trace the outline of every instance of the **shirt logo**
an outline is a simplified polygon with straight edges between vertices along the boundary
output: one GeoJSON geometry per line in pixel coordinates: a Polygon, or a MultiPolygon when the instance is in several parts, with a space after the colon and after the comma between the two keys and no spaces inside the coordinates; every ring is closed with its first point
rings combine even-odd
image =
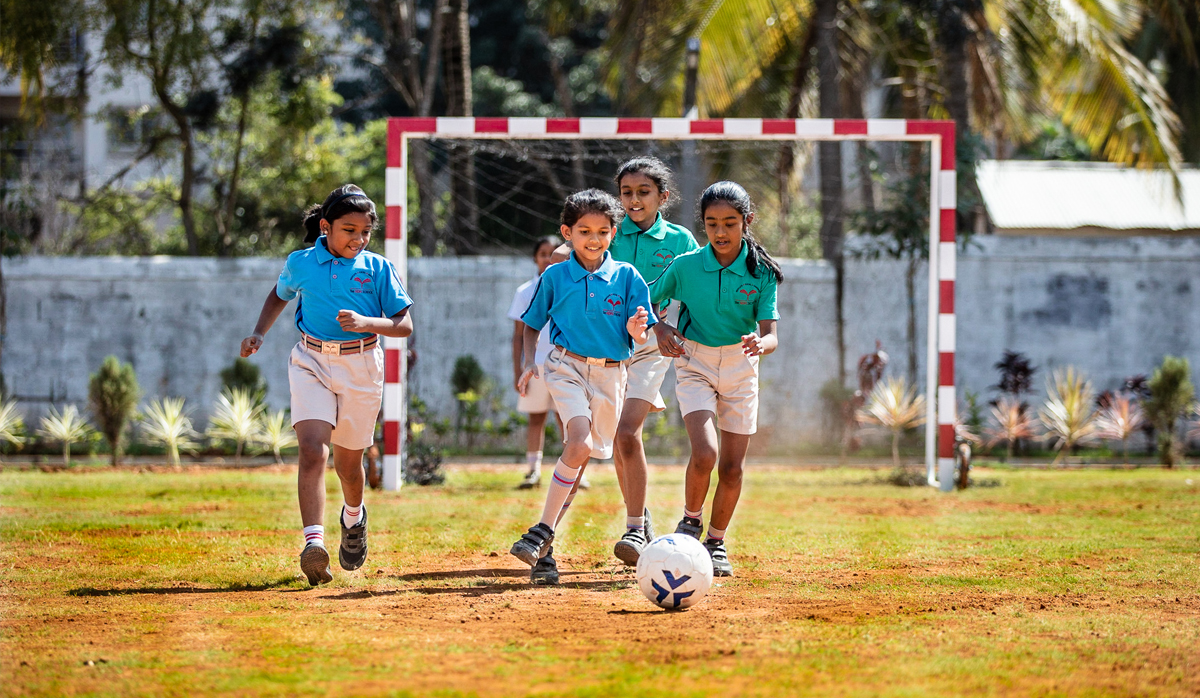
{"type": "Polygon", "coordinates": [[[652,267],[657,268],[664,268],[670,264],[674,259],[675,255],[672,251],[666,248],[661,248],[653,253],[653,258],[651,262],[652,267]]]}
{"type": "Polygon", "coordinates": [[[736,289],[734,296],[735,303],[742,306],[751,305],[754,301],[753,296],[759,293],[758,289],[751,284],[747,283],[740,286],[736,289]]]}
{"type": "Polygon", "coordinates": [[[610,294],[603,301],[604,305],[602,309],[602,313],[609,316],[614,316],[621,315],[623,302],[621,296],[614,294],[610,294]]]}
{"type": "Polygon", "coordinates": [[[351,288],[351,293],[364,293],[373,292],[373,288],[367,290],[366,285],[373,284],[373,279],[368,276],[365,277],[356,275],[350,279],[358,284],[358,288],[351,288]]]}

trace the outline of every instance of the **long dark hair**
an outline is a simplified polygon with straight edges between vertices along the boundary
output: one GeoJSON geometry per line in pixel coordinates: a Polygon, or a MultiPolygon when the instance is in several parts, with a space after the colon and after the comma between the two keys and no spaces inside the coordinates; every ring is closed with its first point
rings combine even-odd
{"type": "Polygon", "coordinates": [[[700,200],[701,225],[709,205],[719,202],[727,203],[743,217],[743,229],[742,238],[748,248],[746,267],[753,277],[760,277],[760,266],[764,266],[774,275],[777,282],[783,281],[783,274],[780,266],[753,236],[747,218],[755,210],[749,195],[743,187],[735,182],[726,180],[717,182],[709,186],[703,193],[700,200]]]}
{"type": "Polygon", "coordinates": [[[562,245],[561,239],[551,236],[539,237],[536,241],[535,241],[531,251],[531,256],[536,258],[539,251],[545,245],[549,245],[555,250],[561,243],[562,245]]]}
{"type": "MultiPolygon", "coordinates": [[[[620,187],[622,179],[627,175],[637,173],[643,174],[654,182],[660,193],[674,191],[675,189],[673,171],[663,162],[654,156],[640,156],[624,162],[619,168],[614,178],[615,184],[620,187]]],[[[667,210],[673,202],[673,198],[669,198],[660,208],[660,212],[667,210]]]]}
{"type": "Polygon", "coordinates": [[[314,204],[305,211],[303,222],[306,232],[305,243],[315,242],[321,236],[320,221],[324,219],[332,223],[344,215],[351,213],[363,213],[369,217],[370,223],[369,234],[375,227],[378,220],[375,205],[360,187],[354,184],[346,184],[332,191],[322,204],[314,204]]]}
{"type": "Polygon", "coordinates": [[[594,213],[602,215],[608,218],[613,226],[619,225],[624,216],[624,211],[620,203],[613,195],[598,189],[593,188],[571,194],[565,201],[560,218],[561,224],[571,228],[585,215],[594,213]]]}

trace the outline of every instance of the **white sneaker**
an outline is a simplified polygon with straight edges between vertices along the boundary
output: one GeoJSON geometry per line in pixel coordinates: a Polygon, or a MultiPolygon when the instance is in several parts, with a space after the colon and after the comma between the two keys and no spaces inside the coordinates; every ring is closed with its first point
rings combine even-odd
{"type": "Polygon", "coordinates": [[[540,471],[530,471],[525,477],[523,481],[519,484],[518,489],[525,489],[540,488],[540,471]]]}
{"type": "Polygon", "coordinates": [[[582,474],[579,479],[579,488],[585,490],[590,489],[591,485],[589,480],[587,478],[586,474],[582,474]]]}

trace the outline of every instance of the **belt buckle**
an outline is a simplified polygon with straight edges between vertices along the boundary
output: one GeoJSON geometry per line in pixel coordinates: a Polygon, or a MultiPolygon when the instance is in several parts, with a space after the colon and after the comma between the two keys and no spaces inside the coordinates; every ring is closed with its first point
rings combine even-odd
{"type": "Polygon", "coordinates": [[[326,355],[341,356],[341,344],[337,342],[331,342],[321,341],[321,353],[326,355]]]}
{"type": "Polygon", "coordinates": [[[607,360],[603,358],[586,357],[585,360],[588,365],[602,367],[606,366],[607,360]]]}

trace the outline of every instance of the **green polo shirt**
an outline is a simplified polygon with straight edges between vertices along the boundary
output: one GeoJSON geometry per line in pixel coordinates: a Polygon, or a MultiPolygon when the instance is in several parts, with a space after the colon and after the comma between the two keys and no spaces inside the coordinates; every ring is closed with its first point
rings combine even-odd
{"type": "Polygon", "coordinates": [[[743,243],[738,257],[727,267],[722,267],[709,245],[679,256],[650,287],[652,303],[661,303],[669,299],[678,299],[681,304],[678,327],[685,337],[706,346],[717,347],[741,343],[741,337],[756,331],[758,320],[779,319],[777,308],[777,284],[774,274],[763,265],[759,266],[757,278],[746,269],[748,246],[743,243]]]}
{"type": "Polygon", "coordinates": [[[626,216],[623,220],[608,250],[616,260],[632,264],[647,282],[651,283],[660,276],[676,257],[699,247],[692,233],[684,227],[671,223],[658,214],[656,222],[644,232],[626,216]]]}

